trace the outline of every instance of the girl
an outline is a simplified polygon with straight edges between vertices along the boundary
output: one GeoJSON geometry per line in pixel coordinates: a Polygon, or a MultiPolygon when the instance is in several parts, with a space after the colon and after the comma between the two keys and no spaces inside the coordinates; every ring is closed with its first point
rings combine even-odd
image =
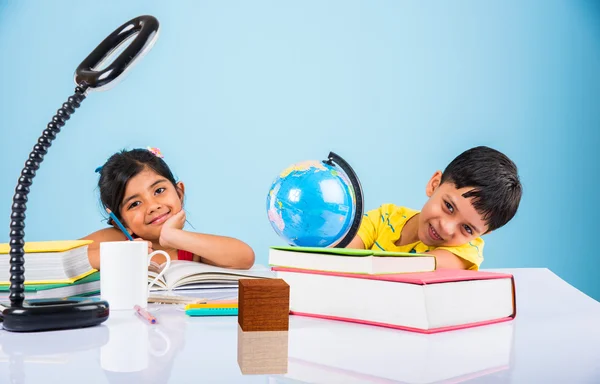
{"type": "MultiPolygon", "coordinates": [[[[172,260],[192,260],[225,268],[248,269],[254,264],[254,252],[250,246],[235,238],[191,232],[182,229],[187,218],[183,209],[184,187],[183,182],[177,182],[158,149],[149,148],[118,152],[110,157],[104,165],[95,171],[100,172],[99,186],[101,202],[104,208],[112,211],[117,218],[136,241],[148,241],[149,252],[156,250],[162,250],[168,253],[172,260]]],[[[99,230],[83,238],[94,241],[89,247],[89,259],[93,268],[100,270],[99,246],[101,242],[128,240],[126,236],[121,232],[113,221],[109,220],[111,227],[99,230]]],[[[163,256],[159,254],[154,257],[159,264],[165,261],[163,256]]]]}

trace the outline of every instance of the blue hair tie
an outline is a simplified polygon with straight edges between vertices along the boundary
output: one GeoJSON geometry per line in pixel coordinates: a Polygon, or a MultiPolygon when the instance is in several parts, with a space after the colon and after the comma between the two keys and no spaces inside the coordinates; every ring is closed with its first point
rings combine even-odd
{"type": "Polygon", "coordinates": [[[103,166],[100,166],[95,169],[95,173],[100,173],[101,169],[102,171],[103,166]]]}

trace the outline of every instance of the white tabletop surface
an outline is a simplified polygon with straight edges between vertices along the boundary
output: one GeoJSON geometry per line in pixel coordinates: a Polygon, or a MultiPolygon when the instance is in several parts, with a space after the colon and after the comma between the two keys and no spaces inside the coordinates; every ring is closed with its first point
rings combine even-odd
{"type": "Polygon", "coordinates": [[[150,308],[159,320],[157,325],[146,324],[133,313],[111,313],[109,320],[99,326],[76,330],[22,334],[0,330],[0,383],[246,383],[437,383],[441,382],[516,383],[600,383],[600,303],[581,293],[547,269],[498,269],[515,275],[517,291],[517,318],[510,322],[429,335],[372,326],[294,316],[290,316],[289,332],[240,332],[236,317],[187,317],[179,306],[151,304],[150,308]]]}

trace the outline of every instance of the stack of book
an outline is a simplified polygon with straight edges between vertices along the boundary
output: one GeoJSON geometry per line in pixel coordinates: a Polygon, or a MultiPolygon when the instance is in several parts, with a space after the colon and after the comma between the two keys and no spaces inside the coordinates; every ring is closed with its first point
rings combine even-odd
{"type": "Polygon", "coordinates": [[[424,333],[433,333],[511,320],[516,314],[514,277],[510,274],[465,270],[437,270],[434,255],[349,249],[306,247],[271,247],[269,253],[269,264],[276,275],[290,285],[290,314],[309,316],[389,327],[424,333]]]}
{"type": "MultiPolygon", "coordinates": [[[[25,255],[25,299],[62,298],[76,296],[92,295],[100,292],[100,279],[99,272],[90,265],[87,252],[88,246],[93,241],[87,240],[69,240],[65,241],[52,241],[26,242],[24,247],[25,255]]],[[[10,247],[8,243],[0,244],[0,300],[4,301],[8,300],[10,284],[10,247]]]]}

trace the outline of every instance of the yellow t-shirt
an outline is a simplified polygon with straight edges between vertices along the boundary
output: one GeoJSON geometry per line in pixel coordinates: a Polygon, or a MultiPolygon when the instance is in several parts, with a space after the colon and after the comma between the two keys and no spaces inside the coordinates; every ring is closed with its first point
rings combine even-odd
{"type": "Polygon", "coordinates": [[[445,247],[447,246],[437,247],[429,246],[420,241],[406,245],[398,246],[394,244],[399,238],[405,223],[419,211],[392,204],[383,204],[379,208],[371,210],[364,215],[358,234],[364,243],[366,249],[416,253],[424,253],[436,249],[444,249],[449,251],[467,261],[471,264],[469,269],[474,270],[478,270],[483,260],[483,254],[484,242],[480,237],[476,238],[467,244],[461,246],[445,247]]]}

